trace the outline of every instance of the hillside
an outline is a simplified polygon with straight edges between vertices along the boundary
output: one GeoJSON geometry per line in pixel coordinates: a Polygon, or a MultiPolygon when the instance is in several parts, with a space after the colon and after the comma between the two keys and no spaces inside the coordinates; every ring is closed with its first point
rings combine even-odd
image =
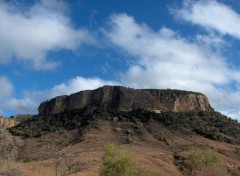
{"type": "MultiPolygon", "coordinates": [[[[16,126],[9,128],[9,131],[18,138],[23,139],[23,144],[17,157],[17,161],[12,166],[24,175],[98,175],[100,169],[103,163],[103,159],[104,149],[107,144],[112,143],[125,148],[128,153],[134,157],[137,163],[137,167],[153,176],[192,175],[240,175],[240,125],[237,121],[227,117],[213,110],[207,100],[205,103],[207,109],[201,109],[201,103],[196,104],[195,98],[183,102],[183,106],[187,104],[191,105],[189,109],[174,111],[170,105],[173,99],[177,101],[184,99],[190,95],[201,96],[206,100],[205,96],[201,94],[192,92],[173,90],[137,90],[120,87],[104,87],[99,89],[95,92],[102,92],[100,97],[95,98],[95,102],[90,102],[91,106],[81,106],[78,108],[70,108],[66,105],[59,112],[53,111],[40,111],[39,114],[24,120],[16,126]],[[167,100],[171,102],[166,107],[171,107],[170,109],[161,110],[161,113],[140,106],[136,109],[119,109],[119,107],[131,107],[133,102],[135,102],[137,96],[141,102],[144,98],[146,104],[148,99],[150,104],[152,100],[157,102],[153,105],[162,105],[154,108],[164,107],[163,105],[167,100]],[[126,91],[136,91],[135,96],[129,95],[127,104],[121,96],[125,97],[126,92],[119,91],[119,89],[126,91]],[[117,100],[113,100],[116,90],[122,94],[118,96],[121,101],[117,100]],[[202,166],[194,157],[206,159],[202,166]],[[218,162],[214,163],[213,158],[217,159],[218,162]],[[111,106],[112,102],[119,102],[111,106]],[[73,168],[70,173],[69,168],[73,168]],[[195,167],[196,160],[198,164],[195,167]],[[143,91],[143,95],[139,96],[143,91]]],[[[59,102],[58,98],[42,103],[40,106],[47,108],[47,104],[52,107],[52,102],[59,102]]],[[[82,95],[85,91],[68,96],[70,97],[82,95]]],[[[68,97],[64,96],[68,101],[62,101],[71,104],[68,97]]],[[[3,164],[0,169],[3,170],[3,164]]],[[[86,96],[84,102],[86,102],[86,96]]]]}

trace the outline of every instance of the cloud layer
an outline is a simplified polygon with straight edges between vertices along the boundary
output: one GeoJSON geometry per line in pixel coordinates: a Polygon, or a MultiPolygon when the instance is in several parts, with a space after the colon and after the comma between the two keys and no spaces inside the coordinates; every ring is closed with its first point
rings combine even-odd
{"type": "Polygon", "coordinates": [[[236,38],[240,39],[240,17],[239,13],[235,12],[231,7],[214,0],[209,1],[209,0],[196,1],[190,0],[184,0],[184,2],[183,7],[173,10],[173,12],[177,18],[179,18],[192,23],[192,24],[199,25],[207,29],[211,29],[216,31],[224,35],[229,35],[236,38]]]}
{"type": "Polygon", "coordinates": [[[110,19],[110,24],[109,29],[106,34],[112,43],[123,51],[135,57],[134,65],[133,63],[126,72],[122,74],[122,82],[127,85],[132,87],[159,88],[169,88],[191,90],[205,93],[209,98],[213,106],[219,110],[237,108],[240,100],[239,90],[231,90],[231,85],[234,84],[238,87],[240,82],[239,79],[240,72],[228,65],[226,58],[217,52],[217,53],[209,47],[199,44],[198,40],[190,41],[183,37],[177,34],[173,30],[166,28],[161,28],[158,32],[151,29],[145,24],[138,24],[133,17],[129,16],[126,14],[115,14],[110,19]]]}
{"type": "Polygon", "coordinates": [[[89,32],[85,28],[78,29],[74,28],[70,20],[63,10],[65,6],[60,3],[62,1],[51,1],[51,4],[47,1],[43,1],[23,10],[19,10],[17,6],[0,0],[0,63],[5,64],[10,62],[14,57],[18,62],[30,65],[33,68],[37,70],[51,70],[58,66],[59,63],[48,58],[48,52],[58,51],[63,49],[66,50],[76,50],[81,44],[86,43],[93,42],[93,38],[89,32]]]}
{"type": "MultiPolygon", "coordinates": [[[[174,17],[183,22],[200,27],[203,29],[192,33],[190,37],[178,31],[165,27],[155,30],[144,23],[138,23],[135,18],[124,13],[111,15],[108,25],[95,32],[99,42],[103,42],[105,47],[113,46],[117,53],[125,53],[120,57],[125,57],[124,64],[131,63],[116,79],[121,81],[122,85],[138,88],[166,88],[181,89],[201,92],[205,94],[209,97],[211,103],[215,109],[236,118],[240,116],[239,106],[240,102],[240,71],[237,66],[231,65],[221,50],[231,49],[231,42],[230,45],[227,36],[240,40],[240,14],[228,6],[215,0],[210,1],[206,0],[200,1],[184,0],[182,6],[170,10],[174,17]]],[[[60,64],[48,57],[50,52],[57,52],[62,50],[77,51],[82,44],[91,43],[96,42],[92,35],[87,29],[74,27],[68,14],[68,9],[66,4],[60,0],[46,1],[48,0],[42,0],[29,7],[24,9],[20,9],[15,5],[0,0],[0,64],[6,64],[16,61],[22,64],[27,64],[36,70],[50,70],[55,68],[60,64]]],[[[1,87],[0,98],[0,114],[5,109],[10,109],[20,113],[35,113],[40,102],[60,95],[66,95],[83,90],[90,89],[94,89],[104,85],[115,85],[120,83],[109,81],[97,77],[93,78],[86,78],[79,76],[71,79],[64,83],[58,84],[47,90],[38,90],[30,91],[26,90],[21,96],[25,98],[16,98],[14,92],[14,86],[7,77],[0,75],[0,83],[1,87]]]]}
{"type": "Polygon", "coordinates": [[[9,79],[3,76],[0,76],[0,83],[1,87],[0,96],[0,101],[5,98],[11,96],[14,91],[14,87],[9,79]]]}
{"type": "Polygon", "coordinates": [[[118,85],[120,84],[115,82],[103,80],[99,78],[85,78],[78,76],[74,78],[69,80],[65,83],[63,83],[53,86],[51,89],[43,91],[27,91],[23,94],[23,98],[18,99],[13,96],[13,87],[11,83],[4,77],[0,77],[0,84],[3,83],[5,84],[5,94],[1,95],[0,93],[0,112],[3,112],[3,109],[13,110],[17,112],[18,113],[33,113],[33,114],[37,113],[37,109],[39,105],[41,102],[52,98],[57,96],[64,95],[69,95],[73,93],[75,93],[82,90],[91,90],[106,85],[118,85]]]}

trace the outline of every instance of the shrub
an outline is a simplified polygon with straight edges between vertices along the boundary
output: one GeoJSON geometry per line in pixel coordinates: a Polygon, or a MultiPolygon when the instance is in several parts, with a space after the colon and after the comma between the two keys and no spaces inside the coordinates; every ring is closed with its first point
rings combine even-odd
{"type": "Polygon", "coordinates": [[[100,176],[147,176],[147,174],[140,172],[137,170],[135,162],[133,158],[124,151],[126,150],[120,149],[120,150],[116,148],[114,144],[110,144],[108,145],[107,145],[105,153],[103,160],[104,160],[104,166],[101,170],[100,172],[100,176]]]}
{"type": "Polygon", "coordinates": [[[190,157],[190,170],[193,175],[193,173],[194,171],[203,169],[204,168],[208,167],[208,168],[212,167],[217,166],[220,162],[219,156],[217,155],[216,151],[212,150],[206,150],[206,151],[199,149],[193,149],[191,154],[190,157]]]}
{"type": "Polygon", "coordinates": [[[9,133],[5,128],[0,128],[0,159],[9,160],[13,160],[17,157],[18,153],[18,148],[22,145],[22,141],[21,140],[16,138],[9,133]]]}

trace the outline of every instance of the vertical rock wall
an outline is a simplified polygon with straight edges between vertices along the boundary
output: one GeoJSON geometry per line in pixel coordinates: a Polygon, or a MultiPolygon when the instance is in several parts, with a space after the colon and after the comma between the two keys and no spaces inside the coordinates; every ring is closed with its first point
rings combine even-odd
{"type": "Polygon", "coordinates": [[[127,88],[119,86],[106,86],[90,91],[91,90],[83,91],[67,96],[60,96],[44,102],[40,104],[39,109],[38,108],[40,114],[46,114],[57,113],[65,110],[78,109],[92,107],[100,107],[110,108],[121,111],[129,111],[139,109],[158,112],[165,111],[183,112],[190,111],[198,110],[207,111],[211,111],[212,109],[210,105],[206,96],[202,94],[193,92],[174,90],[142,89],[135,89],[127,88]]]}

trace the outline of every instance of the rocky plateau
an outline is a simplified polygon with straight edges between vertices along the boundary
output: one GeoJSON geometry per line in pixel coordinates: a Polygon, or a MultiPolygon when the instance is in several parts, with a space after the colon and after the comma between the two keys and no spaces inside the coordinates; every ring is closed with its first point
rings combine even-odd
{"type": "Polygon", "coordinates": [[[40,114],[49,114],[58,113],[65,110],[80,109],[85,108],[90,109],[98,107],[109,108],[119,111],[130,111],[134,110],[141,109],[149,111],[153,111],[159,113],[163,111],[186,112],[198,110],[207,111],[211,111],[212,109],[206,96],[200,93],[186,91],[165,89],[167,90],[149,89],[137,89],[127,88],[120,86],[105,86],[100,88],[93,90],[80,91],[80,92],[72,94],[68,96],[59,96],[50,100],[41,103],[38,109],[40,114]]]}

